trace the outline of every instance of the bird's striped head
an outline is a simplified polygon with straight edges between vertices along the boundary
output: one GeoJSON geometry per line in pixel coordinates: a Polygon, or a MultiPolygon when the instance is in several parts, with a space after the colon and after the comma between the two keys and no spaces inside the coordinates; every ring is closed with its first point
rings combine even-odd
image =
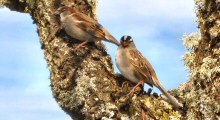
{"type": "Polygon", "coordinates": [[[120,43],[123,47],[127,47],[131,44],[133,44],[133,38],[131,36],[125,35],[121,37],[120,43]]]}
{"type": "Polygon", "coordinates": [[[77,11],[72,7],[64,6],[64,5],[60,7],[56,10],[55,14],[59,14],[63,13],[67,11],[71,13],[75,13],[77,11]]]}

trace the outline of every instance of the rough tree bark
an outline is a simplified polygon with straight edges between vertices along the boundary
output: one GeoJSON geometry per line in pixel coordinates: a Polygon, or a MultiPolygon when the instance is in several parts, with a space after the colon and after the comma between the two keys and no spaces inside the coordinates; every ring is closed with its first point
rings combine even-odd
{"type": "Polygon", "coordinates": [[[96,19],[96,10],[97,0],[11,0],[0,0],[0,5],[5,6],[12,10],[30,14],[37,25],[42,47],[51,74],[50,78],[53,95],[60,107],[75,120],[90,119],[125,119],[132,119],[136,120],[141,118],[142,114],[147,119],[161,119],[165,120],[174,118],[181,119],[191,119],[195,120],[208,119],[220,119],[220,33],[220,0],[196,0],[197,8],[198,24],[200,31],[190,36],[184,38],[184,45],[190,50],[184,56],[184,58],[186,65],[190,70],[189,81],[183,84],[177,89],[171,91],[171,94],[177,98],[184,105],[183,109],[178,109],[174,110],[170,104],[165,101],[163,97],[155,97],[151,95],[145,94],[134,95],[131,99],[126,94],[133,87],[121,83],[126,79],[121,76],[114,73],[110,56],[106,52],[105,47],[101,42],[88,44],[83,48],[74,52],[73,47],[80,43],[70,37],[63,31],[59,31],[59,22],[53,13],[61,4],[61,3],[69,6],[73,5],[82,12],[96,19]]]}

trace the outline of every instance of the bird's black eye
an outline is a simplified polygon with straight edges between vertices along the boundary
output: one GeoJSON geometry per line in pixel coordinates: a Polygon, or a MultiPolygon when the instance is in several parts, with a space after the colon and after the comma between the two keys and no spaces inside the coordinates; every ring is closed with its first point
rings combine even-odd
{"type": "Polygon", "coordinates": [[[57,10],[61,13],[66,11],[68,9],[64,6],[61,7],[57,10]]]}
{"type": "Polygon", "coordinates": [[[64,6],[61,10],[62,12],[67,10],[66,9],[64,6]]]}

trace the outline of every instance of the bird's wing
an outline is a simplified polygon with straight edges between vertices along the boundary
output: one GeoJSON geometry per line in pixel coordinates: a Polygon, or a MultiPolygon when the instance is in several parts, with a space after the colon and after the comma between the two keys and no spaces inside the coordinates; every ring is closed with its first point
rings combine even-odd
{"type": "Polygon", "coordinates": [[[76,25],[83,30],[91,35],[92,35],[100,39],[106,39],[105,35],[106,36],[105,30],[106,31],[103,27],[103,26],[98,23],[94,20],[88,16],[84,15],[86,14],[79,13],[75,13],[73,14],[72,15],[73,19],[78,22],[76,25]]]}
{"type": "Polygon", "coordinates": [[[129,60],[130,62],[134,68],[134,73],[138,79],[142,79],[143,80],[151,86],[156,84],[154,83],[157,82],[152,79],[152,77],[156,77],[156,74],[152,66],[148,60],[137,50],[136,49],[132,49],[130,50],[129,51],[130,56],[129,60]]]}

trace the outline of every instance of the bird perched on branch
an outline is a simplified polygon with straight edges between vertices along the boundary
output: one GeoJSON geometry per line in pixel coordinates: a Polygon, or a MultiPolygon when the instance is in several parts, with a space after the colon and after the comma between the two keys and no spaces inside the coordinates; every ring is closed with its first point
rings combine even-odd
{"type": "Polygon", "coordinates": [[[119,70],[123,76],[132,82],[137,84],[130,92],[129,94],[133,94],[134,91],[137,87],[146,83],[152,87],[153,87],[153,85],[160,89],[161,92],[167,97],[171,104],[174,104],[172,105],[176,108],[182,107],[181,106],[166,90],[160,83],[152,66],[149,62],[137,49],[135,45],[131,36],[128,36],[126,35],[122,37],[120,41],[120,45],[117,51],[116,58],[116,63],[119,70]]]}
{"type": "Polygon", "coordinates": [[[82,46],[88,42],[93,42],[102,40],[116,44],[118,47],[120,43],[101,25],[96,21],[90,17],[78,11],[74,8],[73,7],[61,6],[61,7],[57,9],[56,14],[58,14],[60,16],[60,20],[62,29],[64,29],[69,36],[78,40],[83,41],[83,43],[82,43],[75,48],[77,49],[82,46]]]}

